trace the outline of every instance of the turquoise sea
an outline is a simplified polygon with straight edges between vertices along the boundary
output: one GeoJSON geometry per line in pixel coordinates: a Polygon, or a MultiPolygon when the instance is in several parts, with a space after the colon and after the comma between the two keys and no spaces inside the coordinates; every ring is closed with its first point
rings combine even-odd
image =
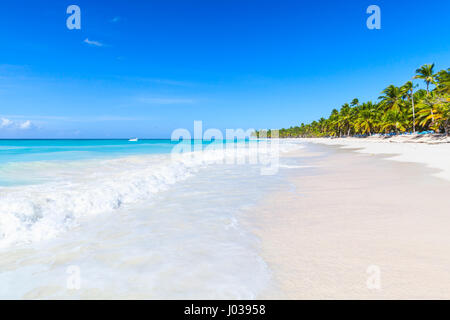
{"type": "MultiPolygon", "coordinates": [[[[37,174],[40,166],[58,162],[88,160],[92,159],[103,160],[130,156],[168,154],[174,150],[174,147],[180,144],[185,145],[183,152],[206,149],[212,145],[221,146],[230,142],[228,141],[203,141],[199,140],[179,141],[173,141],[169,139],[144,139],[136,141],[128,141],[128,139],[87,139],[79,140],[73,139],[61,140],[0,140],[0,186],[8,186],[29,183],[35,183],[37,174]],[[17,168],[26,161],[25,166],[29,167],[31,162],[36,164],[35,173],[28,180],[21,174],[14,176],[11,170],[17,168]]],[[[242,143],[249,143],[241,140],[242,143]]]]}
{"type": "Polygon", "coordinates": [[[284,152],[303,148],[298,144],[285,142],[280,145],[280,149],[262,148],[266,141],[200,141],[140,140],[136,142],[125,140],[0,140],[0,298],[250,298],[261,297],[273,284],[270,270],[258,253],[258,241],[242,223],[244,214],[268,193],[278,189],[286,183],[282,175],[296,162],[283,156],[284,152]],[[75,290],[68,285],[73,270],[78,270],[81,275],[81,286],[75,290]],[[277,164],[282,168],[271,175],[261,174],[263,167],[277,164]]]}
{"type": "MultiPolygon", "coordinates": [[[[181,142],[166,139],[145,139],[131,142],[126,139],[97,139],[83,139],[83,140],[69,139],[65,140],[60,139],[56,140],[0,140],[0,163],[20,161],[35,161],[58,160],[76,160],[94,158],[116,157],[129,155],[144,154],[159,154],[170,153],[173,147],[181,142]]],[[[194,140],[190,141],[185,141],[180,143],[200,144],[206,146],[212,143],[209,141],[205,141],[194,140]]],[[[226,143],[226,141],[220,141],[220,143],[226,143]]]]}

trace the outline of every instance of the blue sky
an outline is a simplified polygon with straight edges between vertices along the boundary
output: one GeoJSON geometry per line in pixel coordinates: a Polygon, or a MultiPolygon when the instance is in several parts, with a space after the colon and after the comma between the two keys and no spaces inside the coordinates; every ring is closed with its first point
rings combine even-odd
{"type": "Polygon", "coordinates": [[[392,83],[398,86],[411,79],[415,69],[423,64],[435,62],[437,69],[449,68],[450,58],[450,25],[448,17],[450,1],[381,0],[337,1],[249,1],[243,0],[187,1],[128,1],[122,0],[94,1],[30,1],[17,0],[0,3],[0,138],[126,138],[132,136],[166,139],[175,128],[192,129],[194,120],[202,120],[205,128],[280,128],[311,121],[329,114],[331,110],[356,97],[362,100],[375,100],[383,88],[392,83]],[[374,3],[381,8],[381,30],[369,30],[366,26],[366,8],[374,3]],[[67,6],[75,4],[81,8],[81,30],[70,30],[66,28],[67,6]]]}

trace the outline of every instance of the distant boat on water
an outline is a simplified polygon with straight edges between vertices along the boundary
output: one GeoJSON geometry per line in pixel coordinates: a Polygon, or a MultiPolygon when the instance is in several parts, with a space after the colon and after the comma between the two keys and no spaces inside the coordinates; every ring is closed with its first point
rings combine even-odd
{"type": "Polygon", "coordinates": [[[132,138],[127,141],[133,142],[137,142],[138,140],[138,138],[132,138]]]}

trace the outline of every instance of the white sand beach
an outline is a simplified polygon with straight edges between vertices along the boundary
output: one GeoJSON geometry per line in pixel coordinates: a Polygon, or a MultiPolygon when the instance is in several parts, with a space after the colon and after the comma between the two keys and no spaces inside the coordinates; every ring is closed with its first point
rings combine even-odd
{"type": "Polygon", "coordinates": [[[273,272],[274,277],[284,293],[283,298],[298,299],[450,299],[450,210],[450,144],[397,143],[375,139],[304,139],[307,148],[289,154],[294,159],[302,159],[310,168],[289,171],[291,187],[272,194],[248,216],[259,224],[253,231],[261,238],[261,254],[273,272]]]}
{"type": "Polygon", "coordinates": [[[379,136],[375,136],[366,138],[337,138],[333,139],[327,138],[323,138],[305,139],[304,141],[315,143],[340,146],[347,149],[357,149],[354,151],[371,154],[382,154],[389,155],[389,159],[404,162],[411,162],[423,164],[431,168],[435,168],[441,170],[435,174],[445,179],[450,180],[450,137],[423,135],[404,135],[387,138],[379,136]]]}

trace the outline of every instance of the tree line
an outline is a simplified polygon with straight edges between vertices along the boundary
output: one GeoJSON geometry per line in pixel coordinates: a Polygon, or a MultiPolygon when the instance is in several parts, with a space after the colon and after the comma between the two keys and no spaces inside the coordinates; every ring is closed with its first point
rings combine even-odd
{"type": "MultiPolygon", "coordinates": [[[[404,133],[445,133],[448,137],[450,129],[450,68],[438,72],[434,71],[435,64],[426,64],[416,70],[413,80],[423,80],[426,89],[414,90],[419,86],[410,81],[399,87],[391,85],[384,89],[376,102],[369,101],[361,103],[357,98],[341,106],[339,110],[334,108],[328,118],[321,118],[308,124],[302,123],[298,126],[279,129],[279,138],[298,137],[334,137],[357,136],[369,136],[375,134],[385,134],[392,135],[404,133]]],[[[255,131],[256,137],[272,136],[271,130],[265,132],[255,131]]]]}

